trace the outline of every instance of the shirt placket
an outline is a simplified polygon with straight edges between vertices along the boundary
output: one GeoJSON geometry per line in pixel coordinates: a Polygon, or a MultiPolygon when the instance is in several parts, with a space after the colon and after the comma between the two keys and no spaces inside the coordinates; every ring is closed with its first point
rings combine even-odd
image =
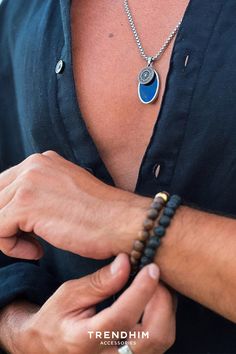
{"type": "Polygon", "coordinates": [[[167,78],[165,92],[159,116],[155,126],[151,140],[145,154],[142,162],[136,187],[136,192],[144,195],[151,196],[160,190],[165,189],[171,192],[171,184],[178,158],[179,153],[182,147],[187,124],[190,118],[191,104],[198,78],[204,59],[204,55],[213,32],[224,1],[209,1],[191,0],[186,12],[180,29],[176,39],[170,63],[169,72],[167,78]]]}

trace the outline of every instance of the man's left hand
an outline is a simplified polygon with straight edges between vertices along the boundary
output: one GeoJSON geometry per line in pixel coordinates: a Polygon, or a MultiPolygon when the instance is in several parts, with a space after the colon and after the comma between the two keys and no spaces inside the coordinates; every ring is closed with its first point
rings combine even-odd
{"type": "Polygon", "coordinates": [[[66,160],[53,151],[49,151],[42,154],[36,154],[32,155],[18,165],[7,170],[0,175],[0,250],[8,256],[26,259],[37,259],[42,256],[43,251],[34,235],[38,236],[56,247],[76,253],[87,257],[99,259],[107,258],[127,249],[133,244],[130,240],[140,228],[146,208],[149,204],[149,199],[106,185],[86,170],[66,160]]]}

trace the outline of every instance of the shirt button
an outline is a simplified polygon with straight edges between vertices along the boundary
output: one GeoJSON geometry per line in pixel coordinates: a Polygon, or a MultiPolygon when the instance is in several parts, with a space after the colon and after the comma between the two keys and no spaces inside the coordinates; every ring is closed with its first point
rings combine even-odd
{"type": "Polygon", "coordinates": [[[56,63],[55,72],[57,74],[59,74],[63,72],[65,64],[63,60],[59,60],[57,64],[56,63]]]}
{"type": "Polygon", "coordinates": [[[153,169],[154,176],[157,178],[158,178],[160,173],[161,167],[159,164],[156,164],[153,169]]]}

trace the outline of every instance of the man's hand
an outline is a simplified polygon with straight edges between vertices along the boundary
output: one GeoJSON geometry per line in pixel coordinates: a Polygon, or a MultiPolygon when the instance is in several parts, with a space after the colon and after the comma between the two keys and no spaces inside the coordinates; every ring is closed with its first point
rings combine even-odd
{"type": "MultiPolygon", "coordinates": [[[[95,305],[120,290],[126,282],[129,274],[129,264],[127,256],[121,255],[110,265],[93,274],[78,280],[73,280],[66,283],[50,298],[40,310],[33,311],[31,306],[29,313],[23,316],[20,306],[15,310],[5,310],[9,315],[3,315],[0,321],[0,340],[8,351],[13,354],[92,354],[117,354],[117,347],[113,345],[109,346],[100,345],[101,339],[95,337],[95,332],[114,331],[139,332],[143,331],[149,333],[149,338],[137,339],[134,347],[135,353],[158,354],[164,353],[173,343],[175,338],[175,303],[170,293],[162,285],[158,284],[159,269],[153,264],[143,269],[131,285],[112,306],[95,315],[95,305]],[[138,322],[143,313],[142,324],[138,322]],[[10,332],[5,326],[11,327],[10,332]]],[[[131,338],[132,343],[135,340],[131,338]]]]}
{"type": "Polygon", "coordinates": [[[50,151],[43,154],[36,154],[31,156],[18,165],[6,171],[0,175],[0,250],[8,256],[26,259],[39,259],[42,255],[42,250],[36,239],[28,234],[33,233],[55,246],[87,257],[99,259],[106,258],[117,254],[127,245],[132,246],[132,242],[130,242],[129,233],[136,234],[140,228],[149,199],[106,185],[85,170],[59,156],[54,152],[50,151]]]}

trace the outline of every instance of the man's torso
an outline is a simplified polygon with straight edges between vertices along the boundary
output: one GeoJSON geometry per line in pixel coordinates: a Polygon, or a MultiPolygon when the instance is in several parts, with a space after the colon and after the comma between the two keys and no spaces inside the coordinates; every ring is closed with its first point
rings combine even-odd
{"type": "MultiPolygon", "coordinates": [[[[173,46],[173,41],[160,60],[155,64],[161,79],[161,87],[158,101],[149,105],[145,105],[139,101],[137,90],[137,77],[140,70],[146,65],[146,61],[140,56],[124,10],[123,1],[111,1],[105,0],[99,1],[73,0],[71,9],[73,57],[75,82],[81,111],[89,131],[98,149],[101,156],[118,187],[134,191],[142,159],[147,147],[160,110],[170,58],[173,46]]],[[[139,2],[133,0],[129,2],[138,31],[146,52],[153,56],[160,49],[171,32],[183,16],[188,0],[143,0],[139,2]]]]}

